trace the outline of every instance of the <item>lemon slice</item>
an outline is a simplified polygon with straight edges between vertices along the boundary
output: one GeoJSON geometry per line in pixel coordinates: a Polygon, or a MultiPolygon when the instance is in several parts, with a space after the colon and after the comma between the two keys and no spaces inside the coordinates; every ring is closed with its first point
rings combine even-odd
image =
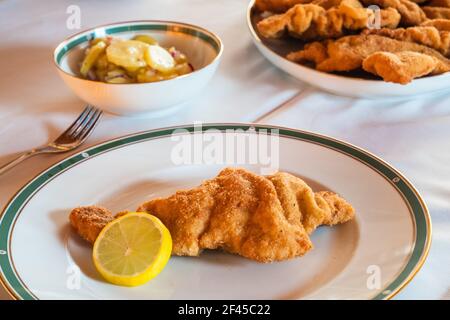
{"type": "Polygon", "coordinates": [[[174,59],[170,53],[165,49],[157,45],[149,45],[145,53],[145,59],[149,66],[158,71],[165,73],[169,72],[173,70],[176,64],[174,59]]]}
{"type": "Polygon", "coordinates": [[[162,271],[171,255],[172,245],[172,240],[168,230],[159,219],[149,214],[135,212],[125,214],[106,225],[99,235],[94,244],[93,251],[93,259],[95,266],[100,274],[108,281],[114,284],[126,286],[135,286],[143,284],[156,276],[162,271]]]}
{"type": "Polygon", "coordinates": [[[132,40],[128,40],[116,39],[106,48],[107,59],[114,64],[125,68],[128,70],[135,70],[141,67],[145,67],[146,63],[144,57],[148,44],[144,43],[140,41],[132,40]]]}

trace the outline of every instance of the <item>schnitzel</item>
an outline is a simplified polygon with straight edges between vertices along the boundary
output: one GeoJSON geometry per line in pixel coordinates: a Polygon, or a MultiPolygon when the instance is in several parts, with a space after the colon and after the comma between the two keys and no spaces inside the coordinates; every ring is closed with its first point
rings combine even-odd
{"type": "MultiPolygon", "coordinates": [[[[157,198],[144,203],[136,211],[147,212],[159,218],[170,231],[173,241],[173,255],[198,256],[203,249],[222,249],[228,252],[261,262],[280,261],[303,255],[313,247],[309,235],[320,225],[335,225],[353,219],[355,213],[351,205],[334,193],[326,191],[314,193],[304,181],[290,174],[281,172],[268,176],[260,176],[243,169],[225,168],[215,178],[205,181],[198,187],[188,190],[179,191],[167,198],[157,198]]],[[[74,209],[70,215],[70,221],[80,235],[91,242],[95,241],[90,226],[92,220],[93,230],[100,232],[98,222],[103,220],[105,226],[108,222],[111,213],[100,207],[91,206],[74,209]],[[86,219],[86,212],[90,212],[92,219],[86,219]]]]}
{"type": "Polygon", "coordinates": [[[430,74],[432,74],[438,65],[438,61],[433,57],[425,54],[409,51],[405,51],[394,53],[380,51],[368,56],[363,62],[362,66],[364,70],[378,76],[382,77],[384,81],[405,84],[410,82],[414,79],[430,74]]]}
{"type": "MultiPolygon", "coordinates": [[[[337,38],[343,36],[349,31],[355,31],[365,29],[375,18],[375,14],[373,10],[365,8],[357,1],[353,0],[344,0],[337,7],[333,7],[327,10],[318,5],[312,4],[303,5],[299,4],[293,7],[283,14],[273,15],[262,20],[257,24],[257,28],[261,35],[266,38],[279,38],[287,33],[299,39],[306,40],[316,39],[337,38]]],[[[390,8],[380,10],[381,17],[380,20],[381,27],[394,28],[398,26],[401,17],[397,10],[390,8]]]]}
{"type": "Polygon", "coordinates": [[[362,67],[363,61],[371,55],[377,52],[384,52],[397,53],[405,51],[415,52],[434,57],[438,64],[433,69],[433,74],[438,74],[450,71],[450,60],[445,57],[437,51],[426,46],[412,42],[406,41],[402,41],[374,34],[355,35],[343,37],[337,40],[330,40],[322,42],[313,42],[306,45],[303,50],[298,51],[288,54],[287,58],[292,61],[299,62],[313,62],[317,70],[329,72],[340,71],[351,71],[362,67]]]}

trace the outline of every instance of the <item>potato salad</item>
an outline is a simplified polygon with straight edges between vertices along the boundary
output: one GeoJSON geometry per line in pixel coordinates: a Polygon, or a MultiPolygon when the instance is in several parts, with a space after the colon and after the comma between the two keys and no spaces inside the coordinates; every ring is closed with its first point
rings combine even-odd
{"type": "Polygon", "coordinates": [[[85,55],[80,67],[80,73],[82,77],[87,79],[109,83],[121,84],[128,83],[143,83],[152,82],[170,79],[193,72],[193,67],[188,61],[185,55],[173,47],[167,49],[159,45],[155,39],[148,35],[138,35],[129,40],[110,37],[92,39],[85,51],[85,55]]]}

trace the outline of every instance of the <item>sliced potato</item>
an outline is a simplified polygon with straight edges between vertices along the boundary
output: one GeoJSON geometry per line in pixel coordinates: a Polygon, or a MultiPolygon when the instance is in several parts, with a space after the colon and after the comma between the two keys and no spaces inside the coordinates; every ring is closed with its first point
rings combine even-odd
{"type": "Polygon", "coordinates": [[[92,39],[90,42],[90,46],[93,46],[100,42],[105,42],[106,45],[107,41],[106,38],[102,37],[100,37],[98,38],[92,39]]]}
{"type": "Polygon", "coordinates": [[[187,57],[182,53],[174,47],[170,47],[168,50],[169,52],[172,56],[176,62],[176,64],[181,64],[187,62],[187,57]]]}
{"type": "Polygon", "coordinates": [[[131,83],[131,82],[128,78],[124,77],[117,77],[113,78],[107,78],[104,80],[108,83],[121,84],[127,83],[131,83]]]}
{"type": "Polygon", "coordinates": [[[83,61],[80,70],[81,76],[86,77],[89,71],[95,63],[100,55],[105,51],[106,46],[105,42],[101,41],[100,41],[90,48],[83,61]]]}
{"type": "Polygon", "coordinates": [[[132,80],[127,74],[125,70],[118,68],[108,72],[107,73],[105,77],[105,81],[109,83],[130,83],[133,81],[132,80]]]}
{"type": "Polygon", "coordinates": [[[174,68],[176,63],[174,59],[170,53],[165,49],[159,46],[155,45],[149,45],[145,52],[145,57],[147,64],[154,69],[164,73],[170,73],[174,68]]]}
{"type": "Polygon", "coordinates": [[[146,50],[149,45],[140,41],[132,40],[128,40],[116,39],[110,44],[106,50],[106,54],[109,61],[116,65],[120,66],[128,70],[133,71],[139,68],[146,66],[146,61],[144,57],[146,50]]]}
{"type": "Polygon", "coordinates": [[[90,41],[80,68],[80,72],[82,76],[89,79],[111,83],[123,83],[152,82],[170,79],[193,71],[187,61],[187,57],[174,47],[166,49],[158,45],[155,39],[148,35],[137,35],[131,40],[127,40],[119,38],[113,38],[109,36],[102,38],[97,38],[90,41]]]}
{"type": "Polygon", "coordinates": [[[108,60],[105,53],[104,52],[100,54],[95,63],[95,66],[97,70],[106,70],[108,67],[108,60]]]}
{"type": "Polygon", "coordinates": [[[177,64],[175,68],[176,72],[178,75],[182,75],[187,74],[192,72],[192,70],[191,66],[187,63],[183,63],[181,64],[177,64]]]}
{"type": "Polygon", "coordinates": [[[156,71],[151,69],[147,69],[142,72],[139,72],[136,77],[137,82],[142,83],[153,82],[162,80],[162,77],[156,71]]]}
{"type": "Polygon", "coordinates": [[[140,41],[146,43],[150,45],[156,45],[158,44],[157,40],[152,37],[148,35],[136,35],[137,36],[133,37],[133,40],[140,41]]]}
{"type": "Polygon", "coordinates": [[[105,82],[105,78],[107,74],[107,70],[99,69],[98,68],[95,72],[97,79],[101,81],[105,82]]]}

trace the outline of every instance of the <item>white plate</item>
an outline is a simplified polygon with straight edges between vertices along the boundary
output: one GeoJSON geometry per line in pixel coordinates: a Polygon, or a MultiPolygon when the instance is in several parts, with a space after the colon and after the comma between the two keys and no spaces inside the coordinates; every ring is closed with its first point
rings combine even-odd
{"type": "Polygon", "coordinates": [[[433,93],[442,92],[450,89],[450,72],[440,75],[434,76],[430,76],[414,80],[410,83],[406,85],[386,82],[379,80],[370,80],[361,78],[342,76],[318,71],[308,67],[290,61],[284,57],[288,52],[300,49],[298,41],[287,42],[284,40],[267,40],[260,36],[255,28],[253,19],[254,11],[252,10],[255,0],[251,0],[247,10],[247,22],[253,41],[262,54],[277,67],[300,80],[335,94],[353,97],[374,99],[375,98],[385,98],[402,97],[406,98],[427,93],[433,93]]]}
{"type": "MultiPolygon", "coordinates": [[[[262,264],[223,252],[206,252],[198,258],[186,257],[172,257],[167,266],[159,276],[143,286],[132,288],[115,286],[102,280],[95,270],[91,258],[91,247],[72,232],[68,222],[68,214],[71,208],[81,205],[100,204],[114,211],[136,208],[138,204],[152,197],[167,195],[178,189],[196,186],[204,179],[213,177],[227,164],[208,164],[176,165],[172,159],[172,151],[179,142],[174,140],[172,134],[177,127],[139,133],[103,143],[69,157],[36,177],[17,194],[5,208],[0,221],[0,262],[2,282],[14,298],[23,299],[251,299],[383,299],[391,297],[407,284],[423,264],[430,246],[431,232],[430,218],[425,205],[415,189],[400,173],[378,158],[363,150],[331,138],[307,132],[283,128],[241,124],[210,124],[193,134],[194,127],[186,127],[177,137],[209,139],[215,134],[205,130],[215,128],[226,139],[234,137],[249,139],[266,130],[279,129],[279,169],[305,178],[315,190],[328,189],[339,193],[355,207],[358,217],[353,221],[333,228],[322,227],[311,236],[315,248],[303,257],[270,264],[262,264]]],[[[264,166],[240,164],[257,173],[264,166]]],[[[247,152],[251,144],[235,146],[239,152],[247,152]]]]}

